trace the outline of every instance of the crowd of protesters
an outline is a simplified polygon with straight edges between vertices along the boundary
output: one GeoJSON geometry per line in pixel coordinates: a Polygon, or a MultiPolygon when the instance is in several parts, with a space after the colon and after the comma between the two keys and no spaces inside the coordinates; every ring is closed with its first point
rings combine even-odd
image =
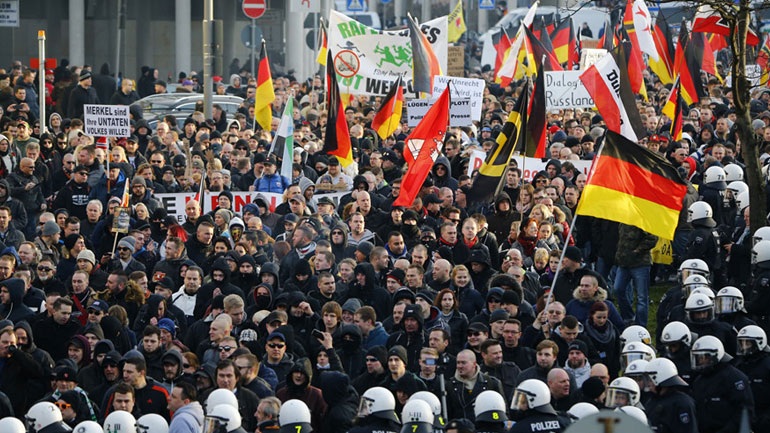
{"type": "MultiPolygon", "coordinates": [[[[594,409],[621,408],[662,432],[737,431],[741,411],[747,408],[755,432],[770,429],[770,360],[766,334],[770,326],[770,235],[749,228],[748,192],[729,88],[711,80],[707,97],[687,112],[681,141],[672,141],[661,109],[670,89],[648,76],[648,101],[637,101],[648,134],[638,142],[676,166],[688,187],[668,264],[653,263],[668,244],[636,227],[584,216],[574,217],[587,178],[574,161],[591,160],[600,147],[605,123],[596,112],[577,110],[549,111],[547,168],[526,181],[515,161],[508,166],[500,190],[488,204],[474,201],[467,169],[473,150],[492,150],[521,89],[494,85],[490,70],[473,67],[467,74],[487,80],[481,122],[470,128],[450,128],[443,149],[412,207],[393,206],[405,176],[404,141],[411,131],[404,120],[394,134],[382,141],[370,127],[381,98],[355,97],[345,110],[355,163],[347,167],[323,152],[326,114],[321,76],[298,82],[293,76],[275,76],[272,131],[253,127],[255,80],[245,72],[214,80],[217,92],[245,98],[234,116],[215,105],[212,119],[194,111],[179,128],[175,116],[162,117],[152,128],[136,101],[153,93],[200,91],[198,76],[180,74],[179,83],[162,82],[153,68],[143,67],[139,80],[116,81],[105,63],[98,74],[87,66],[62,65],[46,72],[44,89],[39,88],[35,72],[16,62],[0,74],[0,418],[21,418],[40,401],[54,403],[70,428],[89,420],[102,424],[113,412],[162,416],[173,432],[202,432],[203,407],[219,388],[234,392],[241,426],[247,432],[277,430],[281,404],[294,399],[305,403],[315,433],[398,431],[396,413],[425,390],[444,402],[430,408],[435,430],[460,431],[525,431],[557,431],[594,409]],[[102,143],[83,132],[84,104],[130,104],[132,137],[102,143]],[[294,97],[294,160],[284,161],[268,152],[286,100],[294,97]],[[182,220],[170,214],[154,194],[202,191],[216,196],[214,209],[204,214],[201,199],[187,200],[182,220]],[[113,210],[124,205],[127,190],[131,227],[117,234],[113,210]],[[234,191],[254,191],[252,202],[235,211],[234,191]],[[663,299],[650,299],[649,288],[655,282],[671,286],[663,299]],[[45,92],[46,118],[41,120],[38,93],[45,92]],[[261,192],[283,194],[275,207],[261,192]],[[659,303],[653,329],[648,305],[659,303]],[[283,164],[292,164],[292,178],[280,175],[283,164]]],[[[753,98],[754,131],[770,143],[770,89],[753,98]]]]}

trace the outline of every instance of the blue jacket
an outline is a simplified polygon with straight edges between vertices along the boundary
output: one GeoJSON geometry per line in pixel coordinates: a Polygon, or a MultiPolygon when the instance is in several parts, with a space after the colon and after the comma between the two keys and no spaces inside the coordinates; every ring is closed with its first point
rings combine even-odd
{"type": "Polygon", "coordinates": [[[388,339],[389,335],[380,322],[376,322],[374,329],[369,332],[368,336],[364,337],[362,342],[362,346],[364,350],[368,350],[375,346],[385,346],[388,339]]]}
{"type": "Polygon", "coordinates": [[[283,193],[286,188],[292,184],[287,178],[282,176],[278,173],[274,173],[273,175],[263,176],[254,182],[255,191],[274,193],[283,193]]]}

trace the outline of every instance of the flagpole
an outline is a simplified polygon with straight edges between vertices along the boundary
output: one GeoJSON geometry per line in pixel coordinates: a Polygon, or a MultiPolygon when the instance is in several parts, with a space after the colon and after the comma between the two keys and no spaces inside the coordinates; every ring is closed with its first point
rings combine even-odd
{"type": "MultiPolygon", "coordinates": [[[[548,307],[552,301],[555,285],[562,267],[562,263],[565,256],[567,246],[568,246],[569,239],[572,235],[578,214],[578,208],[576,207],[567,235],[564,240],[564,245],[562,249],[558,265],[553,278],[548,296],[543,311],[547,311],[548,307]]],[[[602,137],[602,142],[594,158],[589,172],[588,179],[590,180],[593,175],[596,168],[596,163],[599,159],[603,150],[604,144],[605,144],[606,130],[602,137]]]]}
{"type": "MultiPolygon", "coordinates": [[[[522,181],[526,168],[527,153],[526,150],[526,134],[528,129],[525,124],[521,132],[521,138],[523,139],[524,147],[524,154],[522,157],[522,181]]],[[[529,100],[528,96],[529,88],[529,77],[526,78],[522,91],[525,92],[519,97],[526,97],[525,106],[524,110],[527,116],[527,122],[528,120],[529,100]]],[[[519,224],[523,223],[523,212],[519,212],[519,224]]],[[[531,196],[530,201],[535,200],[531,196]]],[[[507,173],[507,167],[506,170],[507,173]]],[[[533,178],[534,181],[534,175],[533,178]]]]}

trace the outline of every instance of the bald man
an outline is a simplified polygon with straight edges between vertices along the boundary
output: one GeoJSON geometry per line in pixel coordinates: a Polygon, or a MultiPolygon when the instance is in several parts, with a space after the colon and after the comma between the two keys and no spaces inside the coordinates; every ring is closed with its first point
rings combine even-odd
{"type": "Polygon", "coordinates": [[[571,386],[570,375],[568,372],[561,368],[552,368],[547,375],[547,384],[551,392],[551,403],[555,410],[566,412],[573,404],[579,401],[575,398],[577,394],[571,386]]]}
{"type": "Polygon", "coordinates": [[[428,285],[437,292],[449,287],[451,280],[451,271],[452,267],[450,262],[445,259],[438,259],[433,265],[431,276],[431,280],[428,285]]]}
{"type": "Polygon", "coordinates": [[[233,325],[231,316],[227,314],[219,314],[211,323],[209,327],[208,339],[203,341],[199,344],[197,353],[200,359],[202,359],[204,364],[207,363],[215,367],[219,360],[219,356],[218,345],[224,338],[230,336],[233,325]]]}
{"type": "Polygon", "coordinates": [[[457,418],[466,418],[475,421],[474,407],[474,403],[477,396],[482,392],[488,390],[493,390],[505,396],[503,387],[499,379],[481,372],[476,360],[476,356],[473,351],[466,349],[459,352],[456,359],[456,373],[447,384],[447,396],[448,414],[450,419],[457,418]]]}

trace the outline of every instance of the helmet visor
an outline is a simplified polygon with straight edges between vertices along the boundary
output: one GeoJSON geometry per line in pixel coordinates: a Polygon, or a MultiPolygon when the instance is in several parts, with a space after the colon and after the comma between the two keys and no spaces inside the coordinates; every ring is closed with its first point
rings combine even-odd
{"type": "Polygon", "coordinates": [[[511,404],[510,409],[520,411],[525,411],[530,409],[529,404],[529,399],[531,396],[527,392],[517,389],[514,393],[511,404]]]}
{"type": "Polygon", "coordinates": [[[372,414],[371,408],[374,402],[375,401],[362,395],[360,399],[357,416],[361,418],[364,418],[372,414]]]}
{"type": "Polygon", "coordinates": [[[605,399],[605,407],[612,409],[629,405],[631,405],[631,396],[629,391],[621,389],[613,388],[608,388],[605,399]]]}
{"type": "Polygon", "coordinates": [[[759,345],[756,339],[750,338],[742,338],[738,337],[738,346],[736,354],[739,356],[747,356],[759,352],[759,345]]]}
{"type": "Polygon", "coordinates": [[[645,354],[641,352],[629,352],[621,354],[621,369],[624,371],[630,363],[639,360],[646,360],[645,354]]]}
{"type": "Polygon", "coordinates": [[[715,304],[714,306],[716,314],[727,314],[734,313],[739,311],[743,309],[743,304],[742,299],[734,296],[720,296],[715,298],[715,304]]]}
{"type": "Polygon", "coordinates": [[[714,366],[718,363],[719,359],[718,359],[716,351],[696,351],[691,353],[691,366],[694,370],[698,371],[702,371],[714,366]]]}

